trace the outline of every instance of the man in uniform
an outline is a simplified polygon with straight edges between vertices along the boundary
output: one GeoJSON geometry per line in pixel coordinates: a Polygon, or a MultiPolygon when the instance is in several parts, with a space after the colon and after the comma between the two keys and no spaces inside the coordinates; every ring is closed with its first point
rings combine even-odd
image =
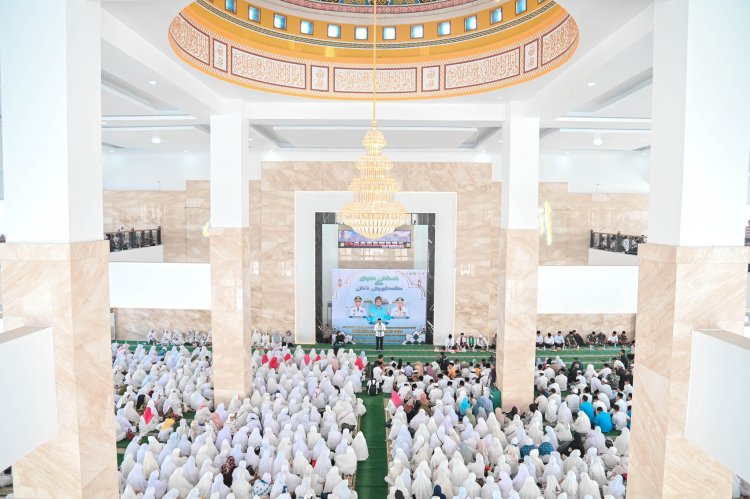
{"type": "Polygon", "coordinates": [[[359,296],[355,296],[354,301],[354,306],[350,308],[349,317],[365,317],[367,313],[364,307],[362,307],[362,298],[359,296]]]}

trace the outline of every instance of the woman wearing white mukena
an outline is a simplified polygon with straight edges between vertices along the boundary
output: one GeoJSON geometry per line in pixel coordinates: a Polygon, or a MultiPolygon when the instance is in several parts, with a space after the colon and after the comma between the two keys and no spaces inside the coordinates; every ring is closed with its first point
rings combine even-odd
{"type": "Polygon", "coordinates": [[[376,350],[383,350],[383,346],[384,336],[386,330],[386,326],[379,317],[375,323],[374,328],[376,343],[376,350]]]}

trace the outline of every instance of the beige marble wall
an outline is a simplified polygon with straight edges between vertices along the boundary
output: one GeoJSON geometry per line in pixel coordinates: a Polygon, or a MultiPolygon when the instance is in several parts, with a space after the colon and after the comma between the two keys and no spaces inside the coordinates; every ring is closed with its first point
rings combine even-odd
{"type": "Polygon", "coordinates": [[[203,236],[203,228],[210,218],[210,194],[208,181],[187,181],[185,191],[105,191],[103,195],[104,231],[114,231],[123,226],[127,229],[134,228],[151,228],[162,227],[162,242],[164,249],[164,258],[166,262],[208,262],[209,248],[208,239],[203,236]]]}
{"type": "Polygon", "coordinates": [[[261,183],[258,179],[250,182],[250,206],[249,221],[250,239],[249,244],[251,299],[251,323],[255,324],[259,323],[262,310],[262,282],[260,270],[262,257],[261,246],[261,235],[260,231],[262,218],[261,187],[261,183]]]}
{"type": "Polygon", "coordinates": [[[537,329],[545,333],[561,330],[564,334],[571,330],[577,330],[585,339],[587,334],[593,331],[602,332],[608,334],[615,330],[619,332],[626,331],[627,336],[632,340],[635,332],[636,318],[636,314],[539,314],[537,317],[537,329]]]}
{"type": "MultiPolygon", "coordinates": [[[[393,174],[404,190],[457,192],[456,285],[455,330],[492,337],[497,329],[499,280],[497,258],[499,248],[501,184],[491,181],[491,165],[472,163],[395,163],[393,174]]],[[[294,191],[346,190],[350,181],[357,173],[353,162],[267,162],[262,165],[262,181],[250,181],[250,225],[252,234],[249,250],[252,292],[251,319],[253,327],[287,329],[294,328],[294,191]]],[[[647,194],[570,194],[565,183],[541,183],[539,189],[540,207],[547,201],[551,209],[552,241],[547,245],[545,236],[540,236],[539,265],[586,265],[588,256],[589,230],[641,233],[646,231],[647,211],[647,194]]],[[[208,181],[188,181],[186,192],[134,191],[105,192],[105,229],[114,229],[120,226],[162,225],[166,262],[207,262],[210,242],[202,234],[203,226],[210,217],[210,186],[208,181]]],[[[409,266],[410,262],[388,262],[390,267],[409,266]]],[[[597,318],[587,321],[597,323],[597,318]]]]}
{"type": "Polygon", "coordinates": [[[206,310],[145,309],[113,308],[115,316],[116,340],[144,340],[148,332],[152,327],[158,331],[160,336],[164,329],[178,329],[184,332],[189,329],[207,331],[211,328],[211,310],[206,310]]]}
{"type": "Polygon", "coordinates": [[[639,246],[639,286],[637,326],[638,360],[634,374],[635,397],[633,406],[628,497],[638,498],[731,497],[731,472],[687,441],[684,434],[691,360],[691,342],[694,329],[722,329],[739,334],[743,333],[748,259],[747,247],[723,248],[680,247],[647,244],[639,246]]]}
{"type": "Polygon", "coordinates": [[[499,241],[499,276],[504,285],[499,288],[499,300],[497,342],[497,385],[502,393],[503,408],[507,410],[516,405],[523,411],[534,401],[533,389],[535,346],[536,315],[538,290],[538,235],[535,229],[501,229],[499,241]]]}
{"type": "MultiPolygon", "coordinates": [[[[489,316],[496,307],[498,282],[497,272],[492,269],[493,253],[499,228],[500,184],[491,182],[491,165],[472,163],[395,163],[392,173],[403,189],[414,191],[457,192],[456,283],[456,330],[493,336],[497,320],[489,316]]],[[[355,164],[350,162],[267,162],[262,164],[261,199],[262,210],[260,232],[262,243],[260,272],[262,277],[262,303],[260,316],[253,315],[253,327],[283,329],[294,329],[294,253],[294,191],[344,191],[357,173],[355,164]]]]}
{"type": "Polygon", "coordinates": [[[246,228],[212,228],[210,248],[211,276],[211,323],[213,334],[213,370],[215,403],[228,403],[232,396],[238,393],[241,397],[250,394],[252,369],[250,319],[251,304],[250,279],[250,230],[246,228]]]}
{"type": "Polygon", "coordinates": [[[187,181],[186,185],[185,212],[185,224],[186,254],[185,261],[192,262],[208,262],[209,258],[209,239],[203,235],[204,228],[210,220],[210,185],[209,181],[187,181]]]}
{"type": "Polygon", "coordinates": [[[108,244],[103,241],[69,244],[0,244],[0,255],[3,289],[4,326],[6,330],[22,326],[52,326],[59,430],[58,435],[13,465],[15,497],[41,497],[102,498],[117,497],[118,493],[111,371],[111,356],[109,326],[108,244]]]}
{"type": "Polygon", "coordinates": [[[548,245],[546,234],[540,234],[539,265],[586,265],[588,261],[588,250],[590,238],[590,230],[626,234],[646,234],[648,226],[648,194],[587,194],[569,193],[567,183],[539,183],[539,206],[543,209],[546,203],[551,210],[549,220],[551,227],[551,241],[548,245]]]}

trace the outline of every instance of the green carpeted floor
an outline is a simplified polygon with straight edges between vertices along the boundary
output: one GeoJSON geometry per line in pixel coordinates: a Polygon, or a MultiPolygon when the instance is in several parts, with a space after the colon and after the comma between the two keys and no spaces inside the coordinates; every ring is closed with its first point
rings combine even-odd
{"type": "MultiPolygon", "coordinates": [[[[439,353],[435,351],[435,345],[387,345],[384,351],[376,351],[373,344],[361,345],[346,346],[358,353],[364,351],[370,361],[382,353],[387,360],[392,357],[408,362],[430,362],[436,359],[439,353]]],[[[545,358],[560,356],[563,361],[569,364],[577,357],[584,365],[593,364],[595,368],[600,369],[605,362],[611,361],[612,357],[619,356],[620,348],[593,349],[583,348],[579,350],[568,349],[560,351],[538,349],[536,353],[537,358],[547,359],[545,358]]],[[[459,353],[452,353],[448,355],[449,358],[464,361],[487,359],[496,352],[492,349],[488,351],[479,350],[459,353]]],[[[327,350],[331,348],[330,344],[319,344],[300,345],[306,350],[313,348],[317,350],[327,350]]],[[[126,340],[118,340],[118,342],[128,344],[131,351],[135,350],[137,344],[146,344],[142,341],[126,340]]],[[[626,352],[631,351],[627,347],[626,352]]]]}
{"type": "Polygon", "coordinates": [[[356,475],[356,491],[359,499],[383,499],[387,497],[388,488],[384,478],[388,472],[388,465],[386,443],[385,413],[383,402],[385,395],[370,396],[366,394],[359,394],[368,412],[362,417],[360,429],[363,433],[367,442],[369,454],[369,458],[358,463],[356,475]]]}

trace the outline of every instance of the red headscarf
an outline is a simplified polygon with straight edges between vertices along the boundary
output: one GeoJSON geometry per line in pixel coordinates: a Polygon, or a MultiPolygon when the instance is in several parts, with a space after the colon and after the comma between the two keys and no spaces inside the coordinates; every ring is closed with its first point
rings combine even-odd
{"type": "Polygon", "coordinates": [[[391,400],[393,403],[395,407],[399,407],[403,405],[403,403],[398,394],[395,390],[391,394],[391,400]]]}

